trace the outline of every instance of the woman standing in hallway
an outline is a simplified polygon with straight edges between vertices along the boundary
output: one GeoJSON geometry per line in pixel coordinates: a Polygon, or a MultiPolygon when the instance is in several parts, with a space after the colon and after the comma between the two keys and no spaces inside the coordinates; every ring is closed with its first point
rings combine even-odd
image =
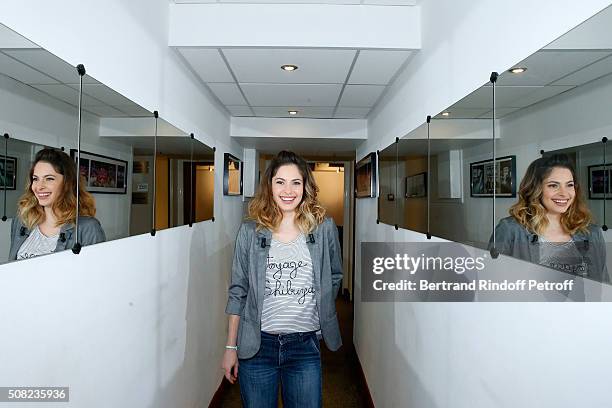
{"type": "Polygon", "coordinates": [[[335,308],[335,301],[342,279],[341,253],[336,226],[331,218],[326,218],[324,209],[317,200],[318,189],[310,169],[303,159],[292,152],[282,151],[272,161],[262,178],[258,192],[249,204],[249,218],[240,227],[236,241],[226,312],[229,316],[229,328],[226,348],[222,364],[227,379],[232,383],[238,378],[244,406],[248,408],[276,407],[279,383],[281,387],[284,407],[314,408],[322,405],[322,391],[319,332],[330,350],[336,351],[342,344],[335,308]]]}
{"type": "MultiPolygon", "coordinates": [[[[510,208],[510,216],[501,220],[496,228],[496,249],[501,253],[577,275],[591,278],[600,281],[609,282],[606,264],[606,253],[605,244],[601,228],[591,223],[592,216],[584,201],[573,165],[566,154],[557,154],[537,159],[530,164],[520,185],[519,201],[510,208]]],[[[494,244],[492,235],[488,247],[494,244]]]]}
{"type": "MultiPolygon", "coordinates": [[[[11,230],[11,246],[9,254],[9,260],[25,259],[71,248],[75,243],[74,233],[76,217],[77,195],[76,183],[77,179],[76,163],[64,152],[49,147],[38,152],[31,168],[26,189],[18,204],[18,212],[12,223],[11,230]]],[[[94,197],[84,189],[83,183],[79,185],[79,219],[78,242],[83,246],[105,241],[105,234],[98,220],[94,218],[96,212],[94,197]]]]}

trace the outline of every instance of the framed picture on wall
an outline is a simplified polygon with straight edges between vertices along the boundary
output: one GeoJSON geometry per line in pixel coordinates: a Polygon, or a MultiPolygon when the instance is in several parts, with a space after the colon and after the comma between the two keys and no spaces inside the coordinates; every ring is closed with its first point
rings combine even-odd
{"type": "Polygon", "coordinates": [[[243,191],[242,174],[243,169],[240,160],[234,156],[228,153],[224,153],[224,161],[223,184],[223,195],[236,196],[242,195],[243,191]]]}
{"type": "MultiPolygon", "coordinates": [[[[126,161],[92,153],[81,151],[80,162],[80,173],[86,184],[87,191],[91,193],[108,194],[127,194],[127,176],[128,162],[126,161]]],[[[77,149],[70,149],[70,155],[76,163],[77,159],[76,155],[77,149]]]]}
{"type": "Polygon", "coordinates": [[[358,162],[355,167],[355,195],[357,198],[376,197],[377,193],[377,160],[376,153],[372,152],[358,162]]]}
{"type": "Polygon", "coordinates": [[[608,164],[595,165],[588,166],[589,187],[589,199],[612,199],[611,186],[612,164],[608,164]]]}
{"type": "Polygon", "coordinates": [[[427,172],[423,172],[415,175],[409,176],[405,178],[405,198],[421,198],[427,196],[427,172]]]}
{"type": "Polygon", "coordinates": [[[7,156],[0,156],[0,189],[15,190],[16,188],[16,178],[17,160],[15,157],[7,156]]]}
{"type": "Polygon", "coordinates": [[[493,186],[495,183],[495,193],[496,197],[516,197],[516,156],[507,156],[505,157],[496,158],[494,167],[493,160],[488,160],[476,162],[470,164],[470,197],[493,197],[493,186]]]}

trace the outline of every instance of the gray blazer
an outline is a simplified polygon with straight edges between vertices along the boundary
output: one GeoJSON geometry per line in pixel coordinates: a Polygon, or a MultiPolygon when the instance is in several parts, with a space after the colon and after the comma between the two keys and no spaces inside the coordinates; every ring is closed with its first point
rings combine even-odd
{"type": "MultiPolygon", "coordinates": [[[[106,241],[105,234],[98,220],[93,217],[81,216],[79,219],[79,243],[84,246],[106,241]]],[[[13,218],[11,228],[11,245],[9,255],[9,260],[16,260],[19,249],[28,237],[31,231],[23,224],[20,218],[17,216],[13,218]]],[[[58,239],[56,248],[53,252],[57,252],[72,248],[75,243],[74,234],[75,226],[72,224],[63,224],[60,229],[60,239],[58,239]]]]}
{"type": "MultiPolygon", "coordinates": [[[[513,217],[509,216],[501,220],[496,227],[496,248],[500,253],[528,261],[534,263],[539,263],[539,258],[538,235],[530,232],[524,227],[513,217]]],[[[610,282],[606,264],[606,248],[601,228],[591,223],[588,234],[580,232],[572,236],[572,237],[588,266],[588,278],[602,282],[610,282]]],[[[489,244],[489,250],[493,245],[493,236],[490,237],[489,244]]]]}
{"type": "MultiPolygon", "coordinates": [[[[266,268],[272,234],[267,228],[256,232],[256,223],[252,221],[244,221],[239,229],[236,241],[226,313],[240,316],[238,335],[238,357],[242,359],[253,357],[260,348],[261,334],[261,322],[266,276],[266,268]]],[[[342,276],[342,260],[337,230],[332,218],[327,218],[312,232],[314,243],[307,243],[313,265],[315,294],[318,307],[322,336],[328,348],[333,351],[337,350],[342,344],[335,306],[335,300],[341,284],[342,276]]]]}

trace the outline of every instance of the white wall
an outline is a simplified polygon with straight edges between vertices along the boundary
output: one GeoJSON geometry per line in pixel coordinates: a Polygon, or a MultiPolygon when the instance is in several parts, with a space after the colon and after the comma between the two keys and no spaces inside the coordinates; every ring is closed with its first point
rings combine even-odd
{"type": "MultiPolygon", "coordinates": [[[[1,338],[2,362],[0,384],[63,384],[71,386],[71,407],[190,407],[207,405],[222,379],[219,364],[225,340],[226,321],[223,314],[233,243],[242,212],[240,197],[222,197],[220,188],[215,188],[215,220],[158,232],[154,238],[146,234],[84,248],[78,257],[68,252],[0,267],[1,307],[6,316],[4,327],[12,335],[1,338]],[[101,386],[116,390],[110,395],[100,396],[101,386]]],[[[167,44],[168,0],[105,1],[101,2],[69,0],[58,4],[40,0],[3,4],[2,22],[74,65],[82,62],[90,75],[150,110],[158,110],[163,118],[216,149],[215,162],[220,169],[224,151],[241,158],[241,149],[229,139],[229,120],[227,114],[202,87],[167,44]]],[[[215,172],[215,186],[222,186],[222,174],[215,172]]]]}
{"type": "MultiPolygon", "coordinates": [[[[356,201],[356,274],[354,343],[372,394],[377,407],[573,407],[578,406],[601,407],[608,405],[607,385],[612,372],[612,355],[607,344],[612,332],[607,322],[612,311],[608,304],[500,303],[361,303],[360,242],[399,242],[424,241],[424,235],[404,230],[396,231],[389,225],[376,225],[377,199],[361,199],[356,201]]],[[[485,83],[491,71],[501,71],[531,54],[608,4],[604,1],[590,1],[581,3],[544,1],[516,7],[511,3],[485,0],[462,2],[428,0],[422,3],[422,48],[370,118],[368,133],[373,136],[358,150],[357,159],[371,151],[384,148],[425,121],[426,115],[434,115],[485,83]]],[[[522,261],[504,258],[508,274],[518,268],[539,268],[522,261]]],[[[505,131],[503,137],[513,138],[505,131]]]]}

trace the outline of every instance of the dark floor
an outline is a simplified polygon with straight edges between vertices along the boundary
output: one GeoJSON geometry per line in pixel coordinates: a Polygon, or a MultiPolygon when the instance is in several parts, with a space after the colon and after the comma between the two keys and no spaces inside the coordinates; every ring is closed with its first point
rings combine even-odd
{"type": "MultiPolygon", "coordinates": [[[[352,341],[353,333],[353,303],[339,297],[336,303],[337,311],[344,345],[337,352],[331,352],[322,346],[323,395],[323,406],[327,408],[339,407],[348,408],[355,407],[359,408],[367,406],[362,392],[360,378],[360,370],[352,341]]],[[[232,385],[228,383],[219,406],[226,408],[242,407],[238,383],[232,385]]]]}

